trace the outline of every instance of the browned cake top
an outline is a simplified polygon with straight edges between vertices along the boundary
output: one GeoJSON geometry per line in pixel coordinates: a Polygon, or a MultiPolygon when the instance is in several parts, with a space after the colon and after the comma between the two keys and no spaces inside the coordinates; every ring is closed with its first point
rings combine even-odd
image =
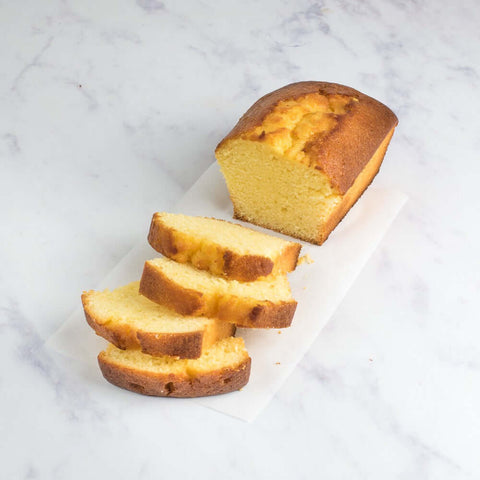
{"type": "Polygon", "coordinates": [[[324,172],[328,176],[333,187],[341,193],[345,193],[370,159],[387,134],[398,122],[397,117],[390,109],[378,101],[351,88],[337,84],[311,81],[290,84],[259,99],[242,117],[230,133],[223,139],[218,148],[224,145],[227,140],[239,138],[253,141],[264,142],[271,146],[280,154],[288,158],[324,172]]]}

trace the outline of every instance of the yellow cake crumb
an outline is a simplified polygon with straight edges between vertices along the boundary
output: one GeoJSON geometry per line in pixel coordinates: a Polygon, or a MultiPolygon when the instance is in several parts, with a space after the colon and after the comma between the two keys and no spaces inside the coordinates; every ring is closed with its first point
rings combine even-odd
{"type": "Polygon", "coordinates": [[[309,254],[306,254],[304,255],[298,259],[297,264],[297,266],[307,263],[308,264],[313,264],[314,262],[314,261],[310,256],[309,254]]]}

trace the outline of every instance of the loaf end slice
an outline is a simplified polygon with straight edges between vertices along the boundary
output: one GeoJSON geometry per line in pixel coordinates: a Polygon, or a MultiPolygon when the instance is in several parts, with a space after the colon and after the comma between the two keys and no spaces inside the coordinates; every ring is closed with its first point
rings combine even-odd
{"type": "Polygon", "coordinates": [[[153,216],[148,237],[149,244],[156,250],[166,256],[180,263],[189,263],[199,269],[206,270],[215,275],[219,275],[240,281],[253,281],[261,277],[286,273],[295,269],[301,246],[300,244],[258,232],[237,224],[212,218],[197,217],[161,212],[157,212],[153,216]]]}
{"type": "Polygon", "coordinates": [[[197,359],[184,359],[176,360],[169,357],[155,357],[145,354],[138,350],[121,350],[112,345],[98,355],[99,366],[105,379],[116,386],[141,394],[166,397],[197,397],[223,394],[238,390],[248,383],[250,372],[251,361],[242,338],[229,337],[221,340],[210,347],[197,359]]]}
{"type": "Polygon", "coordinates": [[[233,324],[214,319],[199,317],[185,317],[172,310],[151,301],[139,294],[139,282],[133,282],[115,290],[93,291],[84,292],[82,296],[82,302],[87,322],[93,328],[96,333],[121,349],[139,348],[145,353],[156,356],[168,355],[180,358],[199,358],[204,350],[220,339],[234,335],[236,329],[233,324]]]}

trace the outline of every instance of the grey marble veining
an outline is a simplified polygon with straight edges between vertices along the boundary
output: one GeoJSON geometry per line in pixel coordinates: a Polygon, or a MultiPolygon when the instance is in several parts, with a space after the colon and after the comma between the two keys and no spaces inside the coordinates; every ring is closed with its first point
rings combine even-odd
{"type": "Polygon", "coordinates": [[[477,110],[480,99],[480,10],[478,2],[362,1],[179,2],[151,0],[120,2],[56,0],[49,2],[4,2],[0,7],[2,74],[0,78],[0,177],[1,221],[0,328],[2,335],[0,386],[0,455],[3,477],[15,479],[138,478],[233,478],[464,479],[480,477],[480,361],[478,303],[480,292],[478,169],[479,136],[477,110]],[[107,405],[88,390],[88,379],[98,374],[93,365],[82,366],[47,351],[42,343],[78,305],[80,292],[95,285],[144,234],[152,211],[170,208],[214,159],[212,150],[254,99],[284,84],[309,78],[348,84],[387,103],[401,120],[375,185],[406,191],[410,200],[321,336],[271,404],[252,425],[181,400],[134,398],[143,409],[129,409],[133,395],[119,390],[117,405],[107,405]]]}

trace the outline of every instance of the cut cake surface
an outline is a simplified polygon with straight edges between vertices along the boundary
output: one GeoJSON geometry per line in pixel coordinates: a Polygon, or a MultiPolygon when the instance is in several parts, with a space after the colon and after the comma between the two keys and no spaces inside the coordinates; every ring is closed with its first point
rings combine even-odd
{"type": "Polygon", "coordinates": [[[252,282],[240,282],[215,276],[205,271],[198,270],[187,264],[181,264],[163,257],[146,262],[140,284],[140,293],[155,302],[173,309],[183,315],[200,315],[218,319],[248,328],[281,328],[290,326],[296,307],[296,301],[292,298],[289,284],[285,275],[272,276],[252,282]]]}
{"type": "Polygon", "coordinates": [[[185,317],[172,310],[153,302],[139,294],[139,282],[133,282],[122,287],[112,290],[97,291],[91,290],[82,294],[82,301],[87,321],[96,333],[122,349],[131,348],[141,348],[143,352],[153,355],[168,355],[184,358],[196,358],[200,356],[203,350],[222,338],[235,334],[235,326],[227,322],[203,317],[185,317]]]}
{"type": "Polygon", "coordinates": [[[285,273],[295,269],[301,245],[255,231],[237,224],[212,218],[196,217],[162,212],[155,213],[152,219],[148,240],[153,248],[164,255],[180,263],[189,263],[199,269],[206,270],[213,274],[222,276],[241,281],[254,281],[260,277],[285,273]]]}
{"type": "Polygon", "coordinates": [[[251,361],[242,338],[228,337],[217,342],[210,347],[197,359],[184,359],[176,360],[169,357],[156,357],[145,354],[137,349],[122,350],[112,345],[98,355],[99,366],[105,379],[115,385],[128,390],[146,395],[170,397],[197,397],[221,394],[231,392],[242,388],[249,380],[251,361]]]}

